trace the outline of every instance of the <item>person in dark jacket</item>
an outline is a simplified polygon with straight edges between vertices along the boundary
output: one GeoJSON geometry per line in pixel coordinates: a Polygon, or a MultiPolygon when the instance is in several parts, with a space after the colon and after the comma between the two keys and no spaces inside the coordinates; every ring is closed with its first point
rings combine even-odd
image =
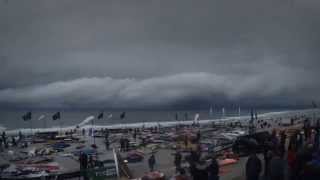
{"type": "Polygon", "coordinates": [[[200,161],[196,163],[195,166],[195,170],[193,174],[193,179],[196,180],[204,180],[208,179],[207,165],[206,164],[204,160],[198,160],[200,161]]]}
{"type": "Polygon", "coordinates": [[[214,156],[211,160],[211,162],[207,169],[208,173],[208,180],[219,180],[219,165],[217,160],[214,156]]]}
{"type": "Polygon", "coordinates": [[[263,156],[264,154],[264,163],[265,161],[264,168],[264,175],[266,178],[269,177],[269,168],[268,168],[273,155],[272,151],[270,151],[267,147],[264,151],[263,156]]]}
{"type": "Polygon", "coordinates": [[[286,139],[287,137],[285,131],[282,131],[280,135],[280,148],[279,146],[280,153],[280,157],[283,158],[286,150],[285,147],[286,143],[286,139]]]}
{"type": "Polygon", "coordinates": [[[106,150],[109,150],[110,143],[108,138],[107,140],[106,138],[105,142],[106,150]]]}
{"type": "Polygon", "coordinates": [[[249,157],[246,163],[246,180],[258,180],[261,172],[262,167],[261,162],[261,161],[257,156],[255,152],[253,151],[249,157]]]}
{"type": "Polygon", "coordinates": [[[88,178],[87,174],[88,164],[88,157],[85,153],[81,152],[79,159],[80,163],[80,170],[85,180],[89,179],[88,178]]]}
{"type": "Polygon", "coordinates": [[[154,171],[154,166],[156,162],[154,154],[152,154],[148,160],[148,164],[149,166],[150,172],[154,171]]]}
{"type": "Polygon", "coordinates": [[[284,180],[285,165],[285,161],[280,157],[280,152],[276,152],[274,156],[272,158],[270,162],[269,168],[270,178],[272,180],[284,180]]]}
{"type": "Polygon", "coordinates": [[[177,171],[181,168],[181,164],[182,156],[180,152],[178,150],[177,153],[175,155],[174,160],[174,164],[176,168],[176,172],[177,171]]]}

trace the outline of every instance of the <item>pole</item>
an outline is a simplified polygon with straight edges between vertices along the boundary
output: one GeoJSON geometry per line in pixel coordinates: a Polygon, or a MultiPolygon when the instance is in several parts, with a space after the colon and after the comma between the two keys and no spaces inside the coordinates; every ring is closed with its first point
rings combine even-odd
{"type": "Polygon", "coordinates": [[[92,119],[92,132],[93,140],[93,144],[96,144],[95,141],[94,128],[94,119],[92,119]]]}
{"type": "Polygon", "coordinates": [[[32,117],[30,120],[31,131],[31,135],[33,135],[33,130],[32,117]]]}
{"type": "Polygon", "coordinates": [[[47,128],[46,122],[46,118],[44,118],[44,128],[47,128]]]}
{"type": "Polygon", "coordinates": [[[59,119],[59,124],[60,134],[62,135],[63,134],[62,131],[61,122],[62,124],[61,119],[60,117],[59,119]]]}

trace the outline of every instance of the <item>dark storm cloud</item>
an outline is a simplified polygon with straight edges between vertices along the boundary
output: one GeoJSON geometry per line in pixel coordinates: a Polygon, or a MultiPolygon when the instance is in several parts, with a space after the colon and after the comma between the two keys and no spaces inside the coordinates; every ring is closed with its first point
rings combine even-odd
{"type": "Polygon", "coordinates": [[[242,102],[257,104],[279,104],[283,105],[306,104],[314,99],[318,100],[320,87],[318,78],[320,35],[320,19],[320,3],[315,0],[227,0],[193,1],[188,0],[168,1],[151,0],[145,1],[88,1],[80,0],[66,1],[38,0],[24,1],[10,0],[8,4],[2,3],[0,7],[0,104],[14,106],[54,107],[65,106],[71,107],[104,106],[111,107],[164,106],[181,102],[203,100],[219,101],[219,103],[242,102]]]}

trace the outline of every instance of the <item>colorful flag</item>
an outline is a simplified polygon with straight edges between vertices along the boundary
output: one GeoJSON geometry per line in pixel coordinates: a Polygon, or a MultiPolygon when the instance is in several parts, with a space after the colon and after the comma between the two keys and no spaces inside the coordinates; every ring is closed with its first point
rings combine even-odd
{"type": "Polygon", "coordinates": [[[58,113],[55,113],[52,117],[53,120],[56,120],[61,118],[60,112],[56,112],[58,113]]]}
{"type": "Polygon", "coordinates": [[[22,119],[25,121],[31,120],[32,118],[32,113],[31,112],[27,112],[26,114],[22,116],[22,119]]]}

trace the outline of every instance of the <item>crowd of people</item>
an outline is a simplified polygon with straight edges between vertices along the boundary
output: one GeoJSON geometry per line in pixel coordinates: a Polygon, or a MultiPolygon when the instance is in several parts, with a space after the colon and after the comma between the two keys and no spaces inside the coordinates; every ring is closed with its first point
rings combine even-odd
{"type": "Polygon", "coordinates": [[[309,119],[306,119],[302,130],[298,129],[287,139],[287,134],[284,130],[279,132],[273,131],[269,139],[266,141],[263,154],[264,168],[264,172],[262,177],[262,162],[254,149],[252,151],[246,163],[246,180],[252,180],[264,179],[269,180],[282,180],[286,179],[291,180],[300,180],[305,179],[312,180],[316,180],[320,179],[320,151],[319,147],[320,139],[320,131],[319,120],[315,126],[311,127],[309,119]]]}

